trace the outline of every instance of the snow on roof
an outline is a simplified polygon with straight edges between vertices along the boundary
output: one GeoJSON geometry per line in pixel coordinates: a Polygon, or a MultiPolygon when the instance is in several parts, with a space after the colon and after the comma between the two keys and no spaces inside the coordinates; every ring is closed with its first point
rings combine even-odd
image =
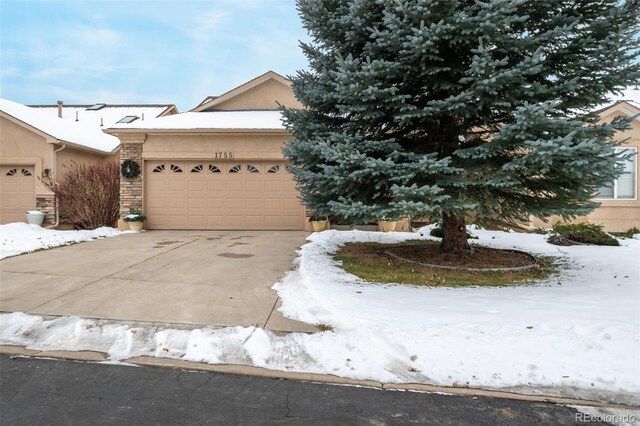
{"type": "Polygon", "coordinates": [[[60,119],[57,115],[57,105],[55,108],[55,114],[53,114],[45,108],[35,108],[26,106],[6,99],[0,98],[0,110],[6,114],[61,141],[98,151],[109,153],[116,149],[119,145],[119,141],[116,137],[103,133],[99,124],[99,120],[97,126],[95,120],[89,120],[81,119],[75,122],[75,112],[69,115],[69,111],[65,111],[67,117],[60,119]]]}
{"type": "MultiPolygon", "coordinates": [[[[103,128],[113,127],[118,121],[128,116],[134,116],[139,118],[135,121],[141,121],[144,113],[144,120],[155,118],[174,105],[109,105],[107,104],[99,109],[93,110],[87,110],[93,105],[63,105],[63,115],[62,120],[71,124],[82,122],[98,128],[99,132],[103,128]],[[77,113],[79,122],[75,122],[77,113]]],[[[58,109],[57,105],[34,105],[30,107],[46,113],[51,117],[58,118],[58,109]]]]}
{"type": "Polygon", "coordinates": [[[142,122],[138,120],[128,124],[119,123],[111,127],[113,129],[124,129],[175,130],[198,129],[208,130],[223,129],[257,129],[284,130],[284,126],[282,122],[282,114],[278,111],[212,111],[208,112],[190,112],[160,117],[142,122]]]}

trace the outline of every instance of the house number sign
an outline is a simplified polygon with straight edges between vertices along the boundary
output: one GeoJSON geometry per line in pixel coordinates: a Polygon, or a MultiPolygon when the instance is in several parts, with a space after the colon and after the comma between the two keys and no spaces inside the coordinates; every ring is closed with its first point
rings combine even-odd
{"type": "Polygon", "coordinates": [[[214,154],[214,158],[219,159],[230,159],[234,158],[234,152],[215,152],[214,154]]]}

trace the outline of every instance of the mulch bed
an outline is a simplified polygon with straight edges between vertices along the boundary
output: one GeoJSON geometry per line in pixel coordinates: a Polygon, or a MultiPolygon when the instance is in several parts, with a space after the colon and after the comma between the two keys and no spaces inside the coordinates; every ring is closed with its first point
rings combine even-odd
{"type": "Polygon", "coordinates": [[[528,266],[537,263],[533,257],[523,252],[508,250],[495,249],[482,247],[474,247],[473,254],[458,252],[445,253],[441,252],[438,244],[411,244],[409,245],[401,245],[389,246],[386,251],[401,258],[418,263],[436,265],[445,267],[460,268],[485,269],[498,268],[512,268],[528,266]]]}

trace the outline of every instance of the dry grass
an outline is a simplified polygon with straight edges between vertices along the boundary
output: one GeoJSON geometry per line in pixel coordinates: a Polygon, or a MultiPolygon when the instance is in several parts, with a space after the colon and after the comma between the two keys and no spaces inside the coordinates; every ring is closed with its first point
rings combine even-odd
{"type": "Polygon", "coordinates": [[[477,272],[435,269],[405,262],[390,257],[383,252],[389,245],[369,242],[365,243],[346,243],[335,256],[335,259],[341,262],[343,268],[348,272],[372,283],[393,283],[432,286],[508,286],[529,284],[546,279],[554,273],[554,268],[550,258],[535,257],[539,263],[539,267],[523,271],[489,272],[477,272]]]}

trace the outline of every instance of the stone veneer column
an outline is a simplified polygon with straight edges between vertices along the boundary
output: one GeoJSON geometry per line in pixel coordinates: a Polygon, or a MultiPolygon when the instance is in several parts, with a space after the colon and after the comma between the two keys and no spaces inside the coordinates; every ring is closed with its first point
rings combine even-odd
{"type": "Polygon", "coordinates": [[[120,135],[121,144],[120,153],[120,159],[121,163],[128,158],[135,161],[140,165],[141,171],[140,176],[133,178],[120,177],[120,213],[121,217],[127,215],[131,209],[142,211],[143,206],[142,201],[142,187],[143,167],[142,158],[143,144],[147,135],[131,134],[133,135],[120,135]]]}
{"type": "Polygon", "coordinates": [[[45,194],[36,195],[36,209],[46,214],[43,225],[51,225],[55,223],[55,196],[52,194],[43,195],[45,194]]]}

